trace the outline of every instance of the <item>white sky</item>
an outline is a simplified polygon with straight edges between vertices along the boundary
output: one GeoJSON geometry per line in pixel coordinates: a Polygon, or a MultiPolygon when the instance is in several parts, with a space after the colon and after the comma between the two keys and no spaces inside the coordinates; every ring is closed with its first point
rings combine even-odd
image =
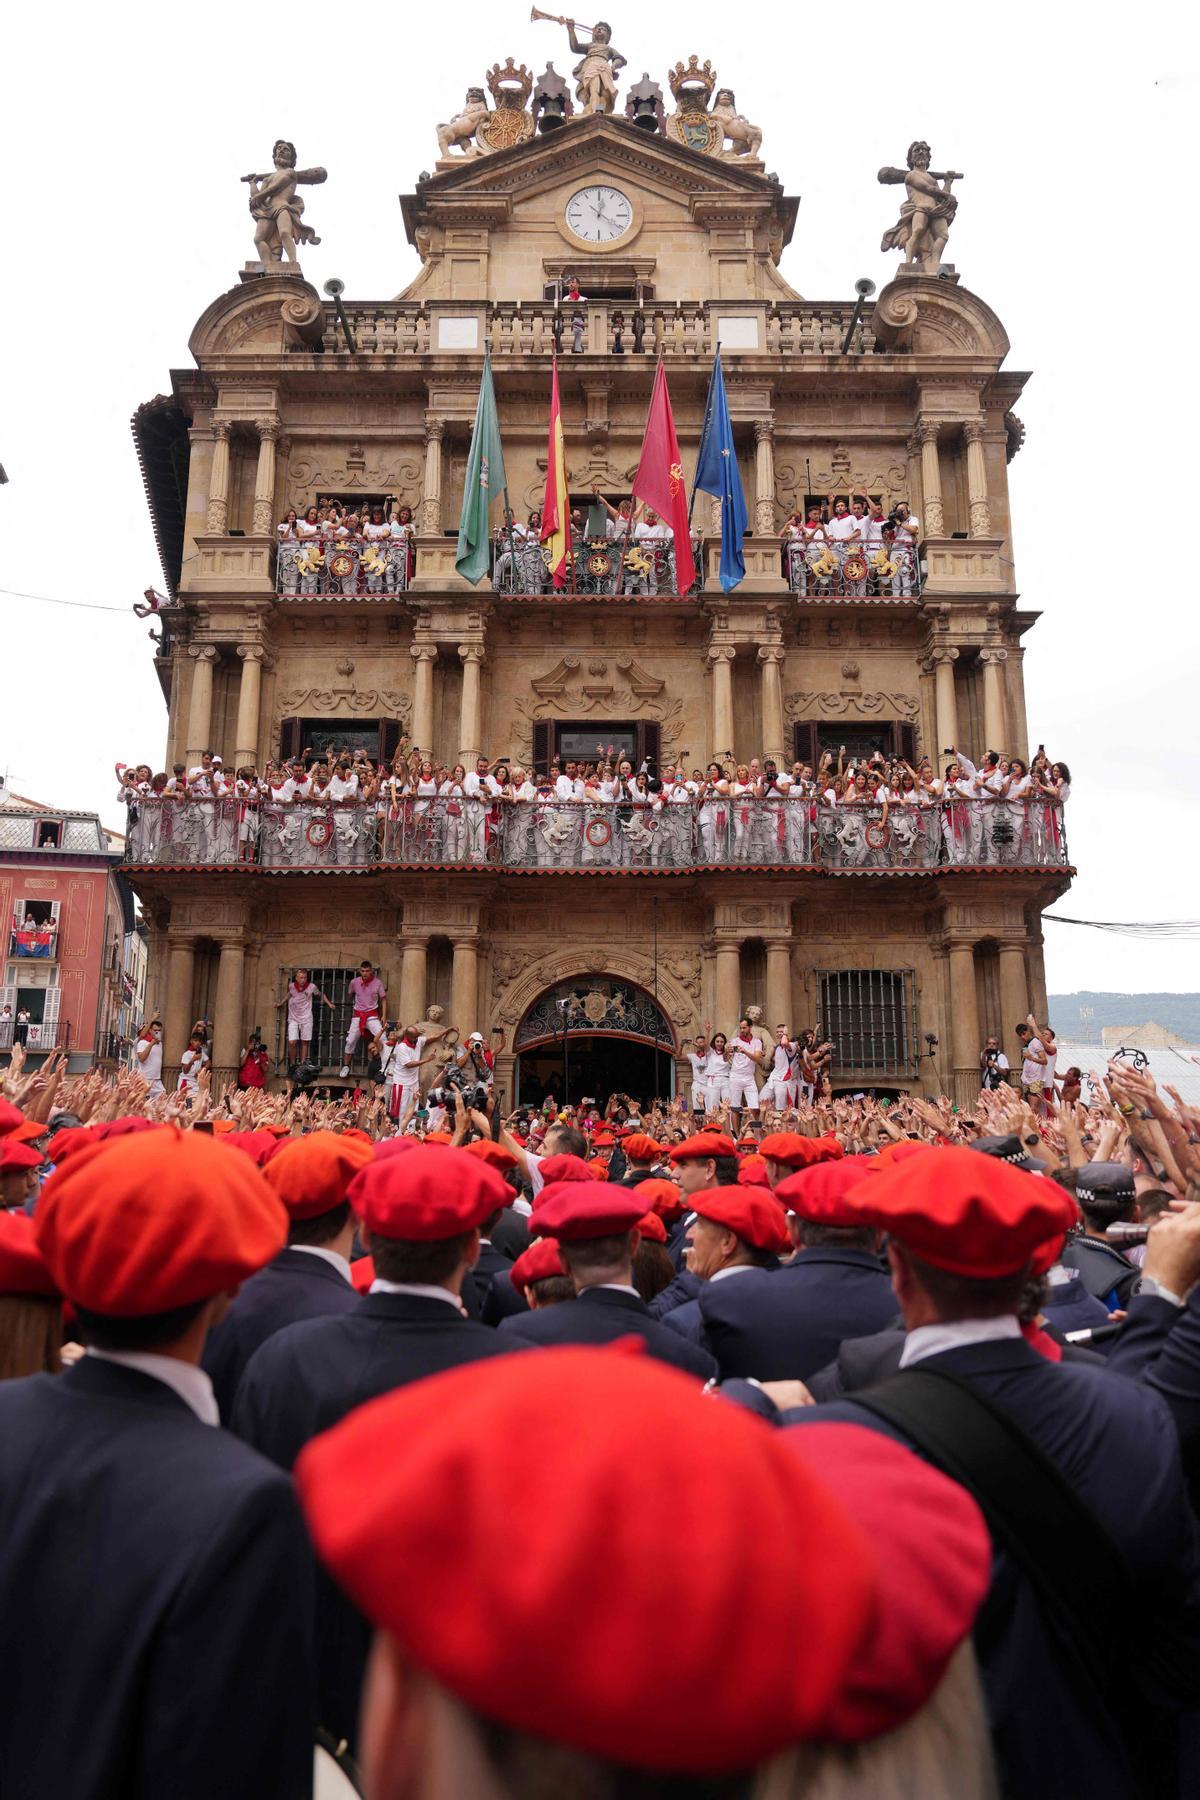
{"type": "MultiPolygon", "coordinates": [[[[1044,615],[1025,643],[1030,736],[1073,768],[1068,837],[1082,876],[1058,910],[1085,919],[1174,919],[1198,916],[1196,483],[1195,127],[1200,63],[1193,6],[1114,8],[864,4],[826,15],[759,5],[626,6],[611,0],[615,46],[629,59],[624,85],[698,51],[765,133],[764,161],[803,202],[782,272],[807,299],[848,298],[859,274],[885,283],[898,260],[877,250],[898,198],[874,180],[919,135],[932,142],[935,166],[966,170],[948,253],[965,283],[998,311],[1012,340],[1011,367],[1035,372],[1020,408],[1029,439],[1011,469],[1021,604],[1044,615]]],[[[275,136],[294,138],[302,165],[324,164],[330,181],[307,193],[308,218],[324,241],[303,260],[310,281],[341,275],[351,297],[390,298],[416,271],[396,200],[436,158],[435,130],[497,58],[569,70],[565,31],[529,21],[525,5],[460,4],[374,16],[331,13],[325,4],[213,0],[206,7],[17,8],[8,26],[4,118],[8,271],[3,288],[0,375],[0,587],[124,609],[161,576],[127,421],[136,405],[168,387],[196,318],[254,252],[241,173],[266,166],[275,136]]],[[[94,809],[119,827],[112,762],[162,759],[166,720],[144,624],[131,615],[36,603],[0,593],[0,764],[13,788],[57,804],[94,809]]],[[[1197,950],[1046,925],[1049,988],[1200,989],[1197,950]]]]}

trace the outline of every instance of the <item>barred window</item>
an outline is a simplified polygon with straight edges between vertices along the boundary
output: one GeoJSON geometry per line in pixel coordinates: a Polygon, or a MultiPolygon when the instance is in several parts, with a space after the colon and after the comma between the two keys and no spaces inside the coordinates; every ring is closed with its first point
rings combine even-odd
{"type": "Polygon", "coordinates": [[[868,1073],[911,1071],[915,1068],[916,1040],[914,1009],[915,984],[912,971],[856,969],[820,973],[822,1034],[834,1044],[833,1068],[868,1073]]]}
{"type": "MultiPolygon", "coordinates": [[[[308,967],[310,988],[324,994],[333,1005],[332,1013],[314,993],[313,1010],[313,1038],[310,1051],[310,1058],[321,1068],[339,1065],[353,1010],[348,984],[359,972],[358,967],[308,967]]],[[[276,1012],[275,1055],[277,1064],[286,1064],[288,1057],[287,1034],[287,1009],[285,1005],[276,1012]]],[[[279,969],[277,998],[285,999],[294,967],[306,967],[301,963],[279,969]]],[[[366,1043],[361,1041],[352,1060],[356,1068],[361,1067],[366,1048],[366,1043]]],[[[388,978],[386,970],[377,967],[375,971],[387,987],[388,978]]],[[[384,1011],[392,1005],[390,994],[384,1011]]]]}

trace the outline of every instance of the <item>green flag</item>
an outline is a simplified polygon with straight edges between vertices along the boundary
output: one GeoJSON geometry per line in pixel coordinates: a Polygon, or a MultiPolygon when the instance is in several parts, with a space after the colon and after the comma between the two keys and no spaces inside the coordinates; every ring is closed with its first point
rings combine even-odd
{"type": "Polygon", "coordinates": [[[490,570],[490,505],[506,488],[506,480],[490,360],[490,356],[485,356],[465,482],[456,558],[456,571],[475,585],[490,570]]]}

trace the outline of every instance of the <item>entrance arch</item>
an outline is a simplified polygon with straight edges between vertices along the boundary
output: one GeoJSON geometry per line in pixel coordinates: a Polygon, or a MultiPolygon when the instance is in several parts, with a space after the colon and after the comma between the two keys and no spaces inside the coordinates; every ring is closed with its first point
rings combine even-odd
{"type": "Polygon", "coordinates": [[[677,1038],[662,1004],[635,984],[603,976],[587,975],[559,982],[539,994],[522,1016],[513,1040],[517,1103],[540,1105],[551,1093],[560,1104],[591,1097],[603,1108],[612,1092],[626,1093],[638,1101],[674,1093],[677,1038]]]}

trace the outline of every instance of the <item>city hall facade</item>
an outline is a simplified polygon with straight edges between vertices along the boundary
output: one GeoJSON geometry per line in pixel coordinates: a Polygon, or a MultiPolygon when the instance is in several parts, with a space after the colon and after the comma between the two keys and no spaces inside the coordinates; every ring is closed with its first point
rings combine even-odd
{"type": "MultiPolygon", "coordinates": [[[[535,124],[522,72],[498,89],[475,153],[455,139],[399,207],[421,271],[398,299],[326,299],[289,263],[250,264],[193,328],[190,365],[134,415],[134,431],[169,590],[155,661],[169,712],[164,769],[214,748],[232,770],[336,743],[388,758],[405,738],[447,765],[504,757],[536,769],[608,746],[652,767],[817,760],[824,749],[944,759],[944,747],[1028,755],[1020,610],[1006,473],[1023,431],[1014,412],[1026,377],[1005,367],[1009,343],[999,317],[952,274],[899,273],[870,303],[808,301],[784,277],[804,278],[800,209],[756,155],[725,151],[720,128],[671,129],[660,101],[535,124]],[[743,581],[729,593],[719,584],[719,504],[696,495],[699,578],[689,591],[606,576],[603,544],[581,539],[564,589],[521,578],[523,558],[473,587],[455,572],[456,538],[485,348],[490,354],[511,507],[520,522],[543,501],[552,354],[557,354],[568,485],[576,509],[628,498],[661,355],[690,482],[718,341],[749,521],[743,581]],[[795,579],[779,538],[785,519],[831,492],[909,503],[922,525],[912,581],[795,579]],[[278,543],[278,522],[324,499],[413,516],[399,572],[361,544],[339,562],[278,543]]],[[[760,1007],[762,1027],[818,1025],[835,1040],[834,1086],[975,1096],[982,1038],[1046,1007],[1040,914],[1070,880],[1064,845],[950,859],[877,826],[856,854],[814,829],[801,854],[712,856],[696,830],[668,860],[568,852],[552,861],[490,839],[483,861],[449,860],[415,837],[382,831],[350,853],[310,821],[294,844],[208,836],[132,835],[129,872],[150,924],[150,1002],[165,1018],[168,1063],[178,1059],[193,1018],[212,1016],[216,1078],[227,1077],[252,1026],[282,1058],[275,1007],[296,964],[336,994],[364,956],[385,975],[391,1017],[417,1021],[437,1004],[459,1031],[504,1029],[497,1077],[509,1099],[558,1091],[565,1052],[570,1096],[683,1087],[688,1038],[760,1007]]],[[[327,1070],[341,1061],[336,1017],[317,1046],[327,1070]]],[[[845,243],[850,268],[874,246],[845,243]]]]}

